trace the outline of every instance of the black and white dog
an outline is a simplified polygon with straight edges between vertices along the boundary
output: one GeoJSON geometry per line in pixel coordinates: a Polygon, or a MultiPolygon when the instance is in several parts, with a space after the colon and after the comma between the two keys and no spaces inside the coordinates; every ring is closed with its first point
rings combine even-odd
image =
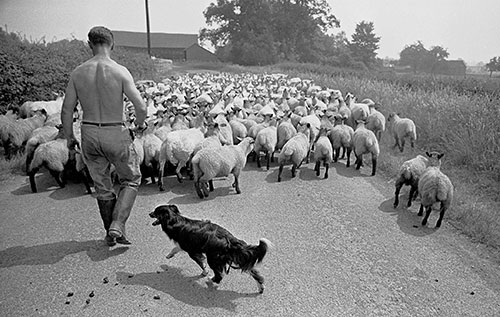
{"type": "Polygon", "coordinates": [[[159,205],[154,211],[150,213],[150,217],[156,218],[152,225],[155,226],[160,225],[169,238],[174,241],[176,245],[166,257],[171,258],[180,251],[185,251],[201,267],[203,277],[208,274],[204,261],[206,256],[208,265],[213,271],[215,276],[211,278],[212,283],[220,284],[224,273],[228,273],[230,268],[239,269],[250,274],[258,282],[259,293],[263,293],[264,289],[264,279],[254,266],[262,261],[268,249],[272,244],[266,239],[261,239],[259,245],[249,245],[245,242],[236,238],[228,231],[222,227],[209,221],[190,219],[181,215],[176,205],[159,205]]]}

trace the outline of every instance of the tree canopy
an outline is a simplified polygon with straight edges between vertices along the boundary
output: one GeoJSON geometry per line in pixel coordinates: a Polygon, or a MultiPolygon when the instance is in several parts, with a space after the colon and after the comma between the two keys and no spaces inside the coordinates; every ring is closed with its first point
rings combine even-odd
{"type": "Polygon", "coordinates": [[[500,71],[500,56],[496,57],[494,57],[490,59],[490,61],[486,64],[485,65],[486,69],[490,72],[490,77],[491,77],[493,72],[498,71],[500,71]]]}
{"type": "Polygon", "coordinates": [[[380,37],[376,36],[374,32],[374,26],[373,22],[362,21],[356,25],[355,32],[352,36],[352,40],[350,46],[354,58],[358,61],[363,62],[365,66],[369,67],[375,64],[376,50],[378,50],[379,46],[380,37]]]}
{"type": "Polygon", "coordinates": [[[399,63],[403,66],[411,66],[415,74],[418,71],[433,72],[438,62],[445,60],[449,55],[448,50],[440,46],[434,46],[429,49],[426,49],[421,41],[417,41],[417,42],[411,45],[407,45],[400,53],[400,59],[399,63]]]}
{"type": "Polygon", "coordinates": [[[246,65],[269,64],[282,60],[305,62],[320,62],[327,53],[326,49],[331,48],[333,41],[326,33],[340,26],[340,22],[332,12],[331,8],[326,0],[217,0],[217,3],[211,3],[204,13],[208,27],[201,30],[200,35],[203,40],[208,40],[216,48],[216,52],[222,59],[246,65]]]}

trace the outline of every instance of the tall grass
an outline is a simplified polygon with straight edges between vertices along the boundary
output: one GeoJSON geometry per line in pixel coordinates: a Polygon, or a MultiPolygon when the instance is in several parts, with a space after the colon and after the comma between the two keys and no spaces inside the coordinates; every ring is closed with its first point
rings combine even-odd
{"type": "Polygon", "coordinates": [[[258,70],[284,72],[292,76],[313,79],[317,84],[347,92],[351,92],[361,100],[368,97],[381,104],[380,111],[387,116],[391,112],[398,112],[403,117],[411,118],[416,123],[418,136],[417,145],[418,149],[401,154],[393,149],[394,140],[386,132],[381,143],[382,152],[380,166],[390,177],[394,177],[401,163],[406,160],[427,150],[438,150],[445,153],[442,170],[449,175],[455,187],[455,198],[453,206],[447,214],[452,223],[478,240],[493,246],[500,246],[500,126],[497,121],[500,116],[500,95],[496,95],[480,89],[482,93],[472,94],[457,89],[456,79],[452,79],[449,86],[444,84],[446,79],[440,79],[441,84],[431,89],[426,84],[423,88],[412,84],[411,88],[401,82],[394,82],[378,79],[372,75],[363,76],[349,72],[326,73],[324,67],[301,65],[297,65],[296,70],[291,64],[258,70]]]}

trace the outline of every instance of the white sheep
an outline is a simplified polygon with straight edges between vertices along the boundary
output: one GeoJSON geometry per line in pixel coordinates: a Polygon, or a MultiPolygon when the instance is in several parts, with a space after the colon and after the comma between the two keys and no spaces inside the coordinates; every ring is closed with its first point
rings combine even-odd
{"type": "Polygon", "coordinates": [[[372,131],[367,129],[363,120],[357,120],[357,127],[353,135],[353,146],[356,159],[355,166],[356,164],[356,171],[360,168],[363,162],[362,159],[363,155],[366,154],[371,153],[372,159],[372,171],[371,175],[373,176],[376,174],[377,160],[380,153],[379,144],[375,135],[372,131]]]}
{"type": "Polygon", "coordinates": [[[224,114],[220,114],[215,117],[214,122],[218,124],[218,127],[225,140],[230,144],[228,145],[232,145],[234,144],[232,127],[231,126],[227,120],[224,114]]]}
{"type": "MultiPolygon", "coordinates": [[[[39,145],[36,149],[29,167],[28,172],[31,188],[33,193],[37,193],[37,189],[35,179],[35,175],[42,166],[45,166],[61,188],[65,188],[66,180],[64,174],[72,167],[71,163],[75,161],[75,150],[69,151],[67,139],[62,134],[62,130],[56,139],[39,145]]],[[[87,181],[87,178],[84,178],[84,183],[89,194],[91,193],[90,186],[87,181]]]]}
{"type": "Polygon", "coordinates": [[[237,144],[247,136],[248,132],[248,131],[246,127],[238,118],[236,118],[235,112],[230,112],[228,115],[228,120],[231,127],[232,132],[233,136],[233,144],[237,144]]]}
{"type": "Polygon", "coordinates": [[[296,170],[302,163],[304,159],[309,156],[310,148],[310,141],[311,127],[309,123],[305,125],[300,125],[297,134],[286,143],[279,154],[278,159],[279,166],[278,181],[279,183],[281,180],[281,175],[283,170],[284,164],[290,161],[292,162],[292,170],[291,168],[292,177],[296,177],[296,170]]]}
{"type": "Polygon", "coordinates": [[[13,126],[15,125],[17,117],[13,112],[9,112],[4,115],[0,115],[0,137],[1,143],[4,148],[4,152],[6,159],[10,158],[9,134],[9,130],[14,129],[13,126]]]}
{"type": "Polygon", "coordinates": [[[239,176],[246,163],[248,154],[252,151],[254,141],[251,137],[246,137],[237,145],[233,145],[223,146],[219,148],[206,148],[201,150],[193,157],[192,161],[195,183],[195,188],[197,193],[200,198],[208,197],[209,193],[207,183],[216,177],[227,177],[231,172],[234,176],[234,182],[232,185],[235,189],[237,194],[241,193],[239,185],[239,176]]]}
{"type": "Polygon", "coordinates": [[[277,143],[277,132],[276,121],[274,121],[269,126],[259,131],[256,137],[254,146],[254,150],[256,154],[257,164],[258,168],[262,167],[261,166],[260,161],[260,153],[261,151],[265,153],[266,161],[266,167],[268,171],[270,166],[270,161],[272,162],[277,143]]]}
{"type": "Polygon", "coordinates": [[[164,191],[163,182],[164,169],[167,161],[174,165],[177,165],[176,170],[177,180],[182,183],[181,169],[186,166],[186,165],[190,159],[195,148],[204,138],[204,130],[197,128],[192,128],[190,129],[173,131],[167,134],[166,139],[163,141],[160,152],[160,169],[158,183],[160,191],[164,191]]]}
{"type": "Polygon", "coordinates": [[[369,107],[367,103],[356,103],[355,98],[351,93],[347,93],[345,99],[346,104],[348,105],[351,113],[351,116],[348,118],[347,123],[354,129],[356,129],[357,125],[357,121],[366,121],[367,117],[368,117],[370,112],[369,107]]]}
{"type": "Polygon", "coordinates": [[[281,119],[277,128],[277,141],[276,150],[281,150],[286,142],[296,135],[297,131],[295,127],[291,122],[291,116],[294,115],[290,112],[289,112],[281,119]]]}
{"type": "Polygon", "coordinates": [[[25,151],[27,155],[26,158],[26,171],[28,171],[31,161],[32,161],[35,150],[39,145],[55,139],[57,136],[62,126],[55,127],[51,126],[42,126],[42,127],[35,129],[30,137],[27,141],[25,151]]]}
{"type": "Polygon", "coordinates": [[[325,171],[324,178],[327,179],[328,177],[329,165],[331,161],[332,163],[333,157],[333,150],[332,145],[328,137],[330,130],[324,127],[321,127],[316,140],[315,143],[314,157],[315,163],[315,168],[316,176],[320,176],[320,165],[323,160],[325,171]]]}
{"type": "Polygon", "coordinates": [[[417,138],[416,127],[414,123],[411,119],[407,118],[400,118],[398,114],[392,113],[387,117],[388,128],[390,132],[393,136],[395,140],[395,143],[394,147],[398,147],[401,153],[404,149],[405,141],[408,138],[410,141],[412,149],[417,138]]]}
{"type": "Polygon", "coordinates": [[[11,127],[8,132],[8,138],[7,143],[10,148],[9,155],[23,150],[23,147],[28,140],[32,133],[36,128],[42,127],[47,117],[47,112],[43,109],[35,111],[32,117],[24,119],[20,119],[15,122],[11,127]]]}
{"type": "Polygon", "coordinates": [[[347,158],[346,167],[350,167],[350,157],[353,145],[353,138],[354,132],[353,128],[349,126],[344,124],[345,118],[340,114],[334,115],[335,121],[335,125],[330,132],[329,137],[331,143],[334,151],[334,162],[338,161],[340,154],[340,149],[343,148],[343,153],[341,158],[342,160],[347,152],[347,158]]]}
{"type": "Polygon", "coordinates": [[[39,110],[44,109],[46,112],[48,117],[49,116],[61,113],[62,106],[64,98],[64,94],[59,95],[55,94],[58,96],[56,100],[46,101],[36,101],[29,104],[28,117],[31,116],[35,112],[39,110]]]}
{"type": "Polygon", "coordinates": [[[440,166],[440,160],[443,155],[437,152],[426,152],[426,156],[419,155],[412,159],[405,161],[401,166],[399,170],[398,177],[395,183],[395,191],[394,208],[398,207],[399,201],[399,195],[401,188],[405,185],[411,186],[407,206],[410,207],[412,202],[416,197],[418,193],[418,184],[420,178],[428,166],[440,166]]]}
{"type": "Polygon", "coordinates": [[[440,215],[435,227],[440,227],[445,213],[451,204],[453,199],[454,188],[449,178],[445,174],[441,172],[439,166],[432,166],[427,168],[425,172],[421,176],[418,185],[418,189],[421,199],[421,203],[418,215],[422,216],[425,207],[426,214],[421,224],[425,226],[432,209],[433,204],[440,201],[440,215]]]}
{"type": "Polygon", "coordinates": [[[386,120],[383,114],[375,109],[375,104],[373,103],[369,105],[370,113],[367,118],[366,121],[366,128],[374,132],[377,137],[378,141],[380,142],[381,137],[383,131],[384,133],[385,129],[386,120]]]}
{"type": "MultiPolygon", "coordinates": [[[[304,126],[305,125],[309,124],[310,126],[310,152],[313,146],[313,145],[318,133],[321,126],[321,121],[314,111],[312,107],[308,115],[304,117],[300,120],[300,125],[304,126]]],[[[306,163],[309,163],[309,154],[306,158],[306,163]]]]}

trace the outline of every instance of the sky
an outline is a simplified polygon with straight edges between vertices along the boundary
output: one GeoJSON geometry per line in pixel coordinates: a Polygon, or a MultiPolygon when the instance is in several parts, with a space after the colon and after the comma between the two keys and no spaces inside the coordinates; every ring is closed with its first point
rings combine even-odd
{"type": "MultiPolygon", "coordinates": [[[[472,65],[478,62],[488,62],[491,57],[500,56],[500,20],[498,16],[500,9],[500,0],[327,0],[334,14],[340,21],[342,27],[334,29],[333,33],[344,31],[349,39],[354,32],[356,24],[363,21],[374,22],[375,34],[381,37],[377,53],[380,58],[399,58],[399,52],[406,46],[421,40],[426,48],[438,45],[447,49],[450,54],[449,59],[463,59],[467,64],[472,65]]],[[[96,25],[103,25],[113,30],[146,31],[145,0],[0,0],[0,27],[9,31],[23,34],[29,39],[36,40],[44,37],[49,42],[74,37],[85,41],[89,29],[96,25]]],[[[203,12],[213,0],[149,0],[150,24],[151,32],[180,33],[197,33],[206,26],[203,12]]]]}

